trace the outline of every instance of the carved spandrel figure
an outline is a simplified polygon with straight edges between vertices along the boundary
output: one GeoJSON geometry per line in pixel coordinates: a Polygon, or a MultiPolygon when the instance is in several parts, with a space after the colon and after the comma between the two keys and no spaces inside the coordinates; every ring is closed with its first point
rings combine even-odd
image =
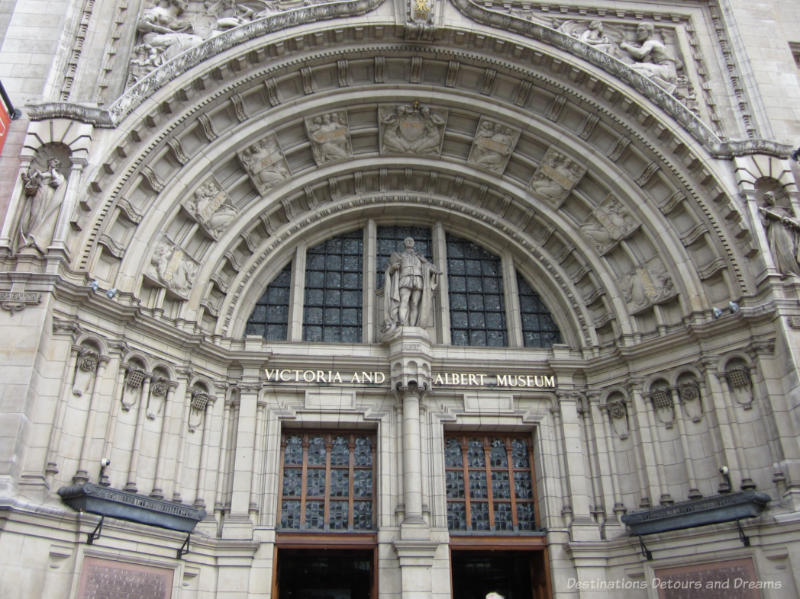
{"type": "Polygon", "coordinates": [[[763,197],[764,205],[759,208],[767,235],[768,242],[775,266],[783,277],[792,275],[800,277],[800,219],[795,218],[788,209],[780,205],[773,192],[766,192],[763,197]]]}
{"type": "Polygon", "coordinates": [[[628,53],[634,62],[629,64],[630,68],[662,85],[671,93],[675,90],[677,81],[676,59],[669,54],[666,46],[656,33],[653,24],[645,22],[638,25],[636,31],[636,44],[625,41],[620,42],[620,48],[628,53]]]}
{"type": "Polygon", "coordinates": [[[248,173],[255,186],[262,195],[266,194],[270,188],[284,181],[289,175],[289,171],[282,153],[278,145],[277,139],[273,135],[269,135],[242,151],[238,155],[242,164],[248,173]]]}
{"type": "Polygon", "coordinates": [[[153,50],[160,55],[160,61],[166,61],[187,49],[202,42],[202,38],[194,34],[192,25],[189,21],[180,18],[186,7],[186,3],[182,0],[162,0],[157,2],[151,7],[144,10],[137,26],[142,44],[153,50]]]}
{"type": "Polygon", "coordinates": [[[390,256],[385,275],[384,290],[384,333],[401,326],[427,327],[432,325],[433,293],[438,286],[438,279],[440,271],[423,256],[414,249],[415,241],[409,237],[404,240],[404,251],[395,252],[390,256]]]}
{"type": "Polygon", "coordinates": [[[48,160],[46,169],[41,171],[32,165],[22,176],[24,187],[24,193],[27,198],[19,223],[20,242],[17,249],[32,247],[44,254],[52,240],[64,198],[66,178],[59,170],[60,163],[58,159],[52,158],[48,160]]]}
{"type": "Polygon", "coordinates": [[[404,104],[394,107],[380,106],[381,143],[382,152],[390,152],[424,154],[436,154],[440,152],[443,137],[446,115],[445,111],[433,111],[427,106],[416,103],[412,105],[404,104]]]}

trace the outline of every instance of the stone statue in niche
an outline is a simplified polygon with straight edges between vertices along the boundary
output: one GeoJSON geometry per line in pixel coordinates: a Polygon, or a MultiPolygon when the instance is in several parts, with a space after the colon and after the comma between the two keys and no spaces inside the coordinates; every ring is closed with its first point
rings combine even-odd
{"type": "Polygon", "coordinates": [[[433,294],[438,286],[440,271],[423,256],[414,249],[415,242],[411,237],[404,239],[404,251],[392,253],[389,258],[385,274],[384,287],[384,319],[383,332],[386,336],[399,327],[406,326],[426,328],[432,326],[433,310],[433,294]]]}
{"type": "Polygon", "coordinates": [[[648,22],[638,24],[636,31],[635,42],[622,41],[618,46],[634,60],[628,65],[635,71],[651,79],[666,89],[671,93],[675,91],[678,81],[678,77],[675,58],[671,56],[660,36],[656,33],[654,25],[648,22]]]}
{"type": "Polygon", "coordinates": [[[306,130],[311,143],[313,155],[318,166],[328,162],[345,159],[351,157],[353,152],[350,138],[346,111],[336,111],[305,119],[306,130]]]}
{"type": "Polygon", "coordinates": [[[766,192],[763,196],[763,206],[759,208],[762,217],[762,221],[766,231],[769,247],[776,267],[782,277],[792,276],[800,276],[800,220],[793,216],[789,208],[780,205],[773,192],[766,192]]]}
{"type": "Polygon", "coordinates": [[[635,312],[640,310],[674,296],[674,285],[668,272],[660,258],[654,257],[644,265],[637,267],[623,276],[621,282],[624,298],[630,309],[635,312]]]}
{"type": "Polygon", "coordinates": [[[187,208],[197,221],[215,238],[219,237],[237,215],[237,211],[231,204],[227,194],[212,177],[205,182],[195,191],[194,200],[188,203],[187,208]]]}
{"type": "Polygon", "coordinates": [[[41,168],[34,163],[21,175],[23,183],[23,191],[25,199],[18,223],[19,240],[17,246],[18,250],[28,247],[32,248],[44,254],[52,241],[55,230],[65,196],[67,176],[61,171],[61,160],[52,157],[47,159],[46,168],[41,168]]]}
{"type": "Polygon", "coordinates": [[[501,123],[481,117],[468,159],[469,162],[497,173],[503,174],[521,132],[501,123]]]}
{"type": "Polygon", "coordinates": [[[282,152],[274,135],[269,135],[238,153],[238,157],[260,194],[265,195],[271,188],[287,179],[290,175],[289,170],[282,152]]]}
{"type": "Polygon", "coordinates": [[[151,270],[155,279],[179,295],[186,297],[192,288],[198,267],[182,250],[167,239],[163,239],[156,245],[151,258],[151,270]]]}
{"type": "Polygon", "coordinates": [[[591,218],[581,226],[581,231],[593,244],[599,254],[604,254],[617,242],[631,234],[639,226],[627,210],[625,210],[619,201],[609,195],[604,202],[595,208],[591,218]]]}
{"type": "Polygon", "coordinates": [[[558,208],[563,201],[587,171],[583,166],[551,147],[547,151],[533,177],[531,183],[531,190],[546,199],[553,208],[558,208]]]}
{"type": "Polygon", "coordinates": [[[428,106],[415,101],[414,105],[404,104],[393,106],[383,105],[379,107],[379,117],[381,148],[381,153],[440,154],[448,111],[440,109],[434,110],[428,106]]]}

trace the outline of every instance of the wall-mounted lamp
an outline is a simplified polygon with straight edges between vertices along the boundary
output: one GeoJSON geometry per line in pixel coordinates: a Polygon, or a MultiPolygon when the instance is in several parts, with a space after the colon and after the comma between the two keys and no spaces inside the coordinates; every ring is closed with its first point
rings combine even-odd
{"type": "Polygon", "coordinates": [[[712,312],[714,319],[718,319],[723,316],[726,309],[732,314],[736,314],[740,309],[740,305],[736,302],[731,300],[728,304],[727,308],[712,307],[712,312]]]}

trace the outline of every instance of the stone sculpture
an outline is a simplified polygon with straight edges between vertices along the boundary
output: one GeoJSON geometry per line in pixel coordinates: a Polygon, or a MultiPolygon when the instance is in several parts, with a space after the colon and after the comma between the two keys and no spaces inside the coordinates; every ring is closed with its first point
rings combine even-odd
{"type": "Polygon", "coordinates": [[[557,208],[586,172],[584,167],[551,147],[547,151],[531,182],[531,189],[549,201],[553,207],[557,208]]]}
{"type": "Polygon", "coordinates": [[[497,173],[503,173],[514,148],[519,138],[520,132],[500,123],[487,119],[482,118],[479,124],[468,161],[497,173]]]}
{"type": "Polygon", "coordinates": [[[767,235],[768,244],[776,267],[782,277],[793,275],[800,276],[800,219],[795,218],[788,209],[778,204],[774,193],[766,192],[763,196],[764,206],[759,208],[767,235]]]}
{"type": "Polygon", "coordinates": [[[636,31],[636,44],[625,41],[620,42],[620,48],[628,53],[634,62],[628,65],[635,71],[655,81],[672,93],[677,85],[677,78],[676,59],[670,55],[664,43],[656,33],[653,24],[645,22],[638,25],[636,31]]]}
{"type": "Polygon", "coordinates": [[[616,242],[626,237],[636,229],[637,224],[630,215],[615,198],[609,197],[604,203],[596,207],[590,219],[581,226],[582,233],[591,240],[597,251],[602,254],[609,250],[616,242]]]}
{"type": "Polygon", "coordinates": [[[438,286],[440,271],[423,256],[414,249],[415,242],[411,237],[404,239],[404,251],[391,253],[385,273],[384,290],[384,333],[388,333],[400,326],[427,327],[432,325],[433,307],[433,293],[438,286]]]}
{"type": "Polygon", "coordinates": [[[381,153],[387,153],[440,154],[447,112],[443,110],[433,110],[429,107],[416,102],[413,105],[405,104],[394,106],[381,106],[379,116],[381,139],[381,153]]]}
{"type": "Polygon", "coordinates": [[[179,247],[173,245],[170,241],[163,239],[156,245],[151,258],[151,267],[156,279],[161,283],[179,295],[186,297],[193,285],[198,268],[196,264],[190,259],[185,254],[179,247]]]}
{"type": "Polygon", "coordinates": [[[238,155],[241,162],[260,194],[264,195],[274,186],[282,182],[289,177],[289,170],[275,136],[269,135],[242,151],[238,155]]]}
{"type": "Polygon", "coordinates": [[[321,165],[327,162],[344,159],[352,156],[352,150],[347,121],[347,115],[345,111],[322,114],[305,120],[306,130],[312,145],[312,150],[316,164],[321,165]]]}
{"type": "Polygon", "coordinates": [[[197,221],[215,238],[220,236],[237,214],[236,210],[230,203],[228,196],[215,180],[209,179],[194,193],[194,201],[189,204],[189,209],[197,221]]]}
{"type": "Polygon", "coordinates": [[[60,161],[55,158],[50,158],[47,162],[47,169],[41,170],[32,165],[22,176],[24,194],[27,200],[23,205],[18,227],[20,240],[18,246],[18,250],[29,246],[44,254],[52,240],[63,202],[66,186],[66,177],[59,171],[60,161]]]}
{"type": "Polygon", "coordinates": [[[674,296],[674,285],[668,272],[660,258],[654,257],[642,266],[639,266],[625,274],[622,278],[623,297],[631,310],[636,312],[674,296]]]}

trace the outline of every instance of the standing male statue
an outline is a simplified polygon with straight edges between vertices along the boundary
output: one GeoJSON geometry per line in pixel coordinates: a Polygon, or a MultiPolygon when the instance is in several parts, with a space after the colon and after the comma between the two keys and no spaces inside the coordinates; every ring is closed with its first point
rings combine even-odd
{"type": "Polygon", "coordinates": [[[409,237],[404,240],[404,251],[392,253],[386,269],[384,287],[384,332],[390,331],[399,326],[428,327],[432,324],[433,291],[437,288],[440,271],[423,256],[414,249],[414,240],[409,237]]]}

